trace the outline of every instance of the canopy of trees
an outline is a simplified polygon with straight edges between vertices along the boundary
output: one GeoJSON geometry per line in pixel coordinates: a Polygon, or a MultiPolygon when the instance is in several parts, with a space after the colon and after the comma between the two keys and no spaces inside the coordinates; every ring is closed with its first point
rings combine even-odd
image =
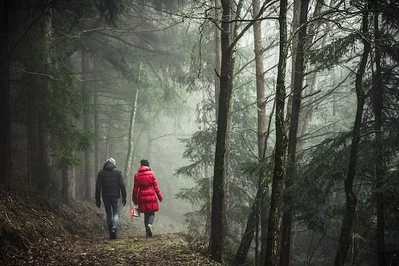
{"type": "Polygon", "coordinates": [[[162,177],[160,184],[166,191],[165,206],[173,213],[185,212],[188,232],[195,240],[207,246],[211,259],[233,265],[399,265],[399,107],[399,1],[280,0],[149,1],[133,0],[14,0],[1,0],[0,11],[0,183],[1,189],[12,191],[31,191],[50,198],[61,198],[66,202],[81,200],[93,201],[95,176],[107,157],[115,158],[130,190],[133,175],[140,159],[147,158],[162,177]]]}

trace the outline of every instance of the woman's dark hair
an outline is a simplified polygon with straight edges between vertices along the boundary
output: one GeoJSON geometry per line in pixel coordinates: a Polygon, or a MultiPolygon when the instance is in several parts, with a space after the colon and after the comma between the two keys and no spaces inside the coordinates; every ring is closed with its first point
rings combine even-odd
{"type": "Polygon", "coordinates": [[[147,160],[143,159],[140,161],[141,166],[149,166],[149,162],[147,160]]]}

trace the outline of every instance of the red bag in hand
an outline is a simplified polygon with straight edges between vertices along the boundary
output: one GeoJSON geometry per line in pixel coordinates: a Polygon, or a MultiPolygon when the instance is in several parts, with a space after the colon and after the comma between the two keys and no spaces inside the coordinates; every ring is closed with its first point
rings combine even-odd
{"type": "Polygon", "coordinates": [[[136,217],[140,217],[140,213],[138,209],[138,207],[133,207],[135,206],[131,207],[130,214],[130,216],[136,217]]]}

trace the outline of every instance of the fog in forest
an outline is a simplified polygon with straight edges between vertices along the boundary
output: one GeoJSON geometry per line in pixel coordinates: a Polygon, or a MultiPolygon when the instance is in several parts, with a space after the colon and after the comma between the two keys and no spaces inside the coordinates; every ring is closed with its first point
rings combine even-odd
{"type": "MultiPolygon", "coordinates": [[[[1,25],[0,64],[0,141],[4,144],[0,156],[0,193],[26,199],[31,195],[72,208],[77,205],[97,213],[105,224],[104,209],[95,198],[97,175],[109,158],[113,158],[126,186],[127,204],[120,209],[121,231],[134,228],[137,235],[149,237],[147,224],[143,227],[143,219],[131,218],[133,181],[142,159],[148,160],[163,196],[162,203],[154,196],[159,205],[154,224],[167,242],[172,233],[181,233],[210,260],[228,265],[380,265],[399,265],[399,184],[398,180],[399,144],[399,92],[399,5],[397,1],[348,1],[296,0],[266,1],[252,0],[178,1],[92,0],[48,1],[2,0],[0,11],[1,25]]],[[[16,230],[15,221],[5,216],[2,231],[16,230]]],[[[12,233],[0,233],[5,240],[0,242],[0,247],[6,247],[12,233]]],[[[4,202],[11,201],[12,196],[1,196],[4,202]]]]}

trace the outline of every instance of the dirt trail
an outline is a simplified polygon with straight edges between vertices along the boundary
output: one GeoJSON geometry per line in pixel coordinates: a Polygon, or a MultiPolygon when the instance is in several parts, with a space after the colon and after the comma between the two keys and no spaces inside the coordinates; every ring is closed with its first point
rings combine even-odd
{"type": "Polygon", "coordinates": [[[157,235],[151,238],[139,237],[122,237],[116,240],[110,240],[106,238],[86,239],[77,237],[68,239],[57,239],[47,243],[41,243],[24,255],[14,254],[5,261],[0,261],[0,265],[55,265],[59,266],[68,265],[101,265],[105,266],[112,265],[116,266],[129,265],[164,265],[219,265],[209,260],[206,256],[191,249],[184,236],[177,234],[167,234],[163,235],[157,235]]]}
{"type": "Polygon", "coordinates": [[[142,220],[121,219],[119,228],[121,233],[117,240],[110,240],[105,228],[105,213],[103,209],[95,208],[92,203],[81,201],[66,205],[57,200],[50,200],[33,193],[15,193],[5,192],[0,189],[0,264],[9,266],[32,265],[42,266],[51,265],[61,266],[88,265],[114,266],[141,265],[160,265],[164,266],[173,265],[219,265],[210,261],[206,255],[198,252],[198,248],[194,250],[190,245],[186,235],[179,233],[170,233],[169,226],[162,226],[163,218],[153,226],[154,238],[146,238],[144,229],[142,225],[142,220]]]}

